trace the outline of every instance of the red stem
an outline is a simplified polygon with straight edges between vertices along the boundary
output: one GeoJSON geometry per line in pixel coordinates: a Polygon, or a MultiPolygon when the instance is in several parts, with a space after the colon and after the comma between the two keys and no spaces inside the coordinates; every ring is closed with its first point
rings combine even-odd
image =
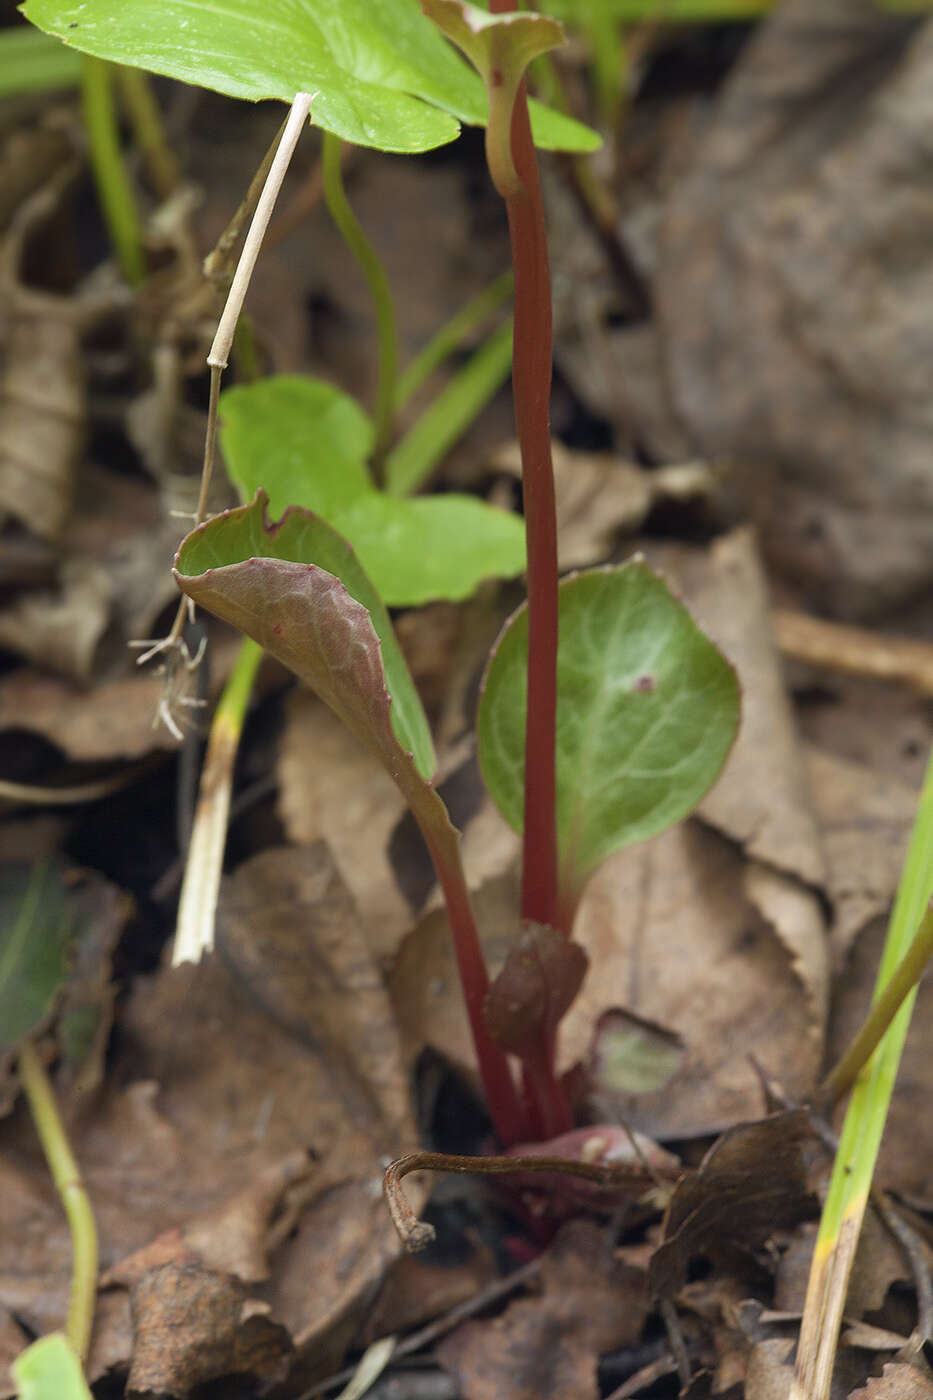
{"type": "MultiPolygon", "coordinates": [[[[506,200],[515,277],[513,382],[516,422],[521,451],[526,528],[529,637],[525,763],[522,917],[559,928],[555,773],[558,613],[557,529],[549,417],[552,358],[551,292],[543,203],[523,81],[513,107],[511,133],[512,156],[522,189],[506,200]]],[[[494,0],[490,9],[503,11],[514,7],[494,0]]]]}
{"type": "Polygon", "coordinates": [[[524,1092],[533,1113],[535,1130],[530,1140],[548,1140],[570,1131],[575,1125],[564,1088],[555,1071],[555,1038],[551,1036],[544,1040],[537,1054],[523,1056],[522,1062],[524,1092]]]}
{"type": "Polygon", "coordinates": [[[507,1056],[490,1036],[483,1012],[484,1003],[489,987],[488,974],[457,849],[448,849],[437,840],[437,834],[421,826],[441,885],[449,918],[462,989],[486,1100],[496,1133],[503,1146],[507,1148],[522,1140],[528,1129],[527,1117],[518,1095],[507,1056]]]}

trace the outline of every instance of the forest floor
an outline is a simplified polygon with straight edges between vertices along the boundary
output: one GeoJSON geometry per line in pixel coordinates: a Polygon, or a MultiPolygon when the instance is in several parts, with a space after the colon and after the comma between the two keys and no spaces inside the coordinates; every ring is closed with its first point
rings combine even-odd
{"type": "MultiPolygon", "coordinates": [[[[165,634],[177,603],[170,565],[200,472],[207,392],[205,358],[218,310],[199,272],[276,132],[282,113],[159,81],[156,88],[184,182],[158,209],[131,151],[148,219],[149,276],[134,295],[115,276],[72,97],[16,100],[1,107],[0,210],[0,868],[59,862],[84,935],[70,1006],[91,1024],[80,1064],[49,1036],[45,1045],[100,1230],[102,1271],[88,1374],[96,1396],[334,1396],[364,1357],[380,1400],[516,1400],[785,1395],[829,1157],[803,1108],[866,1011],[933,736],[933,399],[930,395],[933,237],[928,161],[933,21],[902,20],[853,0],[789,4],[761,25],[658,29],[645,36],[631,103],[594,168],[614,213],[600,235],[579,199],[567,160],[542,156],[555,298],[554,438],[563,569],[643,555],[665,575],[740,673],[743,727],[722,779],[688,822],[605,863],[586,891],[576,930],[592,969],[561,1030],[561,1068],[593,1071],[583,1122],[622,1122],[676,1156],[684,1171],[665,1214],[657,1197],[616,1203],[611,1213],[470,1177],[417,1178],[438,1242],[422,1256],[404,1256],[380,1195],[385,1162],[417,1146],[469,1154],[491,1150],[439,892],[417,830],[383,769],[274,661],[263,662],[240,748],[215,951],[196,966],[170,967],[170,950],[210,708],[236,653],[233,632],[200,617],[209,647],[182,740],[155,722],[163,687],[155,666],[136,668],[129,642],[165,634]],[[661,1088],[599,1072],[616,1047],[633,1043],[668,1068],[661,1088]]],[[[344,175],[352,205],[385,261],[397,301],[403,361],[508,266],[508,234],[475,131],[427,157],[350,153],[344,175]]],[[[933,1397],[933,1377],[910,1342],[933,1257],[933,984],[923,983],[886,1132],[878,1178],[912,1228],[912,1257],[870,1212],[851,1283],[835,1395],[933,1397]]],[[[465,601],[400,612],[396,629],[429,715],[490,962],[501,964],[513,936],[518,844],[480,784],[471,733],[483,660],[521,590],[493,581],[465,601]]],[[[377,367],[368,293],[322,202],[314,133],[302,141],[248,299],[256,343],[269,373],[317,373],[371,405],[377,367]]],[[[10,1359],[65,1317],[70,1275],[69,1234],[8,1058],[0,1136],[0,1397],[10,1359]]],[[[429,484],[520,506],[510,394],[503,389],[453,448],[429,484]]],[[[589,119],[585,53],[571,52],[567,87],[589,119]]],[[[236,499],[221,481],[214,507],[236,499]]]]}

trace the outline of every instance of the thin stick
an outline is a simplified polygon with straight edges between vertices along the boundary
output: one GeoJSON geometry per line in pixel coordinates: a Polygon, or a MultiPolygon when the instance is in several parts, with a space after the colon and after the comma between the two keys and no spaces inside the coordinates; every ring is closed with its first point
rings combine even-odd
{"type": "Polygon", "coordinates": [[[243,638],[235,664],[215,711],[202,770],[198,803],[189,843],[172,956],[172,967],[187,962],[199,962],[203,954],[213,948],[216,913],[230,809],[234,767],[253,683],[263,652],[250,638],[243,638]]]}
{"type": "Polygon", "coordinates": [[[628,1162],[591,1162],[558,1156],[492,1156],[480,1157],[430,1152],[416,1152],[397,1159],[386,1168],[383,1180],[384,1192],[392,1221],[405,1247],[412,1252],[420,1251],[434,1240],[435,1232],[430,1224],[417,1218],[401,1186],[401,1178],[413,1171],[438,1171],[447,1173],[513,1175],[517,1173],[556,1173],[580,1177],[606,1187],[630,1186],[635,1190],[648,1190],[653,1180],[639,1164],[628,1162]]]}
{"type": "Polygon", "coordinates": [[[795,612],[777,611],[772,615],[778,643],[783,654],[806,663],[841,673],[906,683],[925,695],[933,695],[933,647],[927,642],[912,639],[886,636],[866,629],[853,627],[795,612]]]}
{"type": "Polygon", "coordinates": [[[69,1224],[73,1253],[71,1290],[66,1325],[67,1338],[83,1363],[86,1359],[90,1341],[97,1287],[98,1255],[97,1233],[92,1208],[63,1124],[49,1078],[32,1041],[27,1039],[19,1053],[19,1076],[39,1139],[69,1224]]]}
{"type": "Polygon", "coordinates": [[[207,360],[209,367],[226,368],[237,322],[271,214],[298,140],[317,94],[297,93],[256,207],[225,305],[207,360]]]}
{"type": "MultiPolygon", "coordinates": [[[[240,256],[227,298],[207,359],[211,371],[207,427],[199,497],[193,524],[198,526],[205,518],[214,462],[220,382],[222,372],[227,366],[238,320],[267,226],[297,142],[317,94],[296,93],[275,154],[271,161],[240,256]]],[[[178,649],[189,608],[188,599],[182,598],[168,636],[151,647],[137,659],[140,666],[159,653],[178,649]]]]}

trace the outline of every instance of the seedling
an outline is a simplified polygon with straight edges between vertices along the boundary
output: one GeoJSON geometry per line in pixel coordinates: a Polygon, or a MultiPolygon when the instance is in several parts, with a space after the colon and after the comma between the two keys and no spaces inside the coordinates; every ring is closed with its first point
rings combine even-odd
{"type": "Polygon", "coordinates": [[[507,202],[515,273],[513,384],[522,457],[530,600],[506,628],[488,668],[479,718],[479,759],[491,793],[508,819],[523,832],[522,937],[495,982],[490,983],[460,858],[458,836],[433,785],[434,759],[426,720],[400,655],[379,592],[334,528],[305,510],[292,509],[270,524],[267,494],[198,528],[181,544],[175,574],[187,597],[237,625],[303,677],[381,759],[399,786],[421,828],[445,896],[481,1077],[497,1133],[503,1144],[553,1137],[572,1128],[572,1112],[554,1065],[557,1025],[582,983],[587,958],[571,936],[575,912],[588,876],[611,851],[662,829],[690,809],[716,777],[736,731],[738,696],[734,673],[656,576],[640,562],[558,581],[554,497],[548,422],[551,350],[549,282],[543,210],[522,83],[526,62],[561,39],[557,23],[532,15],[491,16],[448,0],[425,0],[425,11],[463,42],[491,89],[487,149],[493,181],[507,202]],[[521,1062],[521,1088],[513,1079],[509,1055],[521,1062]]]}
{"type": "MultiPolygon", "coordinates": [[[[522,936],[494,982],[488,975],[454,827],[434,785],[435,763],[428,723],[392,631],[385,602],[416,601],[397,592],[403,559],[383,550],[396,505],[420,512],[416,537],[449,554],[441,529],[441,500],[393,501],[364,477],[355,499],[322,500],[360,479],[359,458],[373,452],[394,487],[384,382],[375,429],[334,390],[316,421],[338,426],[327,471],[309,474],[296,501],[294,469],[283,486],[274,464],[243,444],[270,438],[257,427],[263,411],[281,425],[283,397],[323,393],[307,381],[275,381],[235,391],[228,399],[228,456],[248,503],[196,526],[179,547],[174,575],[186,597],[232,623],[304,678],[387,767],[421,828],[446,902],[479,1069],[496,1134],[503,1145],[553,1138],[572,1130],[574,1115],[554,1060],[558,1025],[586,973],[586,954],[572,939],[574,915],[590,873],[612,852],[655,833],[687,814],[715,779],[732,743],[739,717],[735,673],[659,578],[640,561],[559,580],[548,414],[551,366],[551,312],[545,224],[523,75],[528,61],[561,41],[560,25],[539,15],[487,13],[452,0],[425,0],[424,12],[465,50],[482,75],[486,97],[454,51],[407,0],[360,8],[361,0],[307,0],[314,25],[295,30],[293,7],[271,2],[263,14],[263,45],[254,44],[255,7],[235,1],[221,32],[211,6],[185,3],[176,18],[212,58],[209,75],[180,62],[170,3],[28,0],[26,12],[92,53],[202,80],[245,96],[292,96],[299,84],[315,94],[311,118],[332,134],[395,149],[425,148],[454,134],[448,112],[487,122],[487,153],[492,180],[507,204],[515,282],[513,389],[522,461],[529,601],[506,626],[487,669],[478,727],[480,764],[490,792],[508,820],[523,833],[522,936]],[[378,82],[362,85],[351,70],[335,71],[351,28],[378,82]]],[[[562,119],[556,130],[581,144],[580,129],[562,119]]],[[[536,112],[538,130],[554,130],[556,118],[536,112]]],[[[475,543],[475,525],[460,532],[475,543]]]]}

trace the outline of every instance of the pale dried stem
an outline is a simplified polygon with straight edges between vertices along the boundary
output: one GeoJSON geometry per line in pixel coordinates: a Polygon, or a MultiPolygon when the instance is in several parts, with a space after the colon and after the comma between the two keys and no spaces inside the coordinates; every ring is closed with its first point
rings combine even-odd
{"type": "Polygon", "coordinates": [[[933,695],[933,645],[912,639],[888,637],[869,630],[829,621],[790,611],[777,611],[773,616],[778,645],[785,656],[840,673],[905,683],[926,695],[933,695]]]}

